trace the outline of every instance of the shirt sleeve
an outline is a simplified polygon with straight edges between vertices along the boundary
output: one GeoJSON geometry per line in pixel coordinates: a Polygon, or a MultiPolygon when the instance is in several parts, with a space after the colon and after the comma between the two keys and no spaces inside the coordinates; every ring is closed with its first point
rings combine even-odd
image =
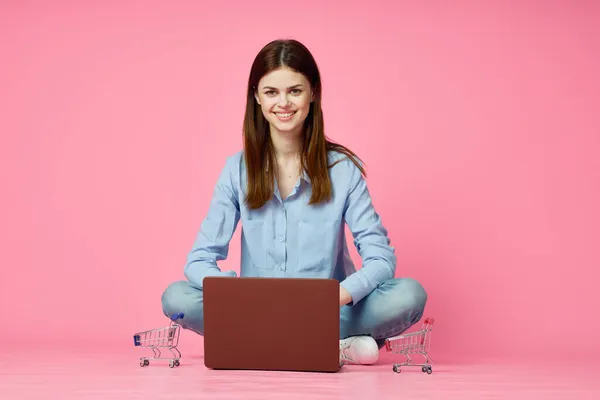
{"type": "Polygon", "coordinates": [[[209,276],[225,276],[236,277],[236,271],[221,271],[216,261],[226,260],[228,254],[230,241],[235,231],[240,218],[240,211],[236,187],[234,183],[233,175],[236,167],[235,156],[228,158],[225,166],[222,170],[214,189],[208,212],[202,223],[191,250],[188,255],[184,270],[184,274],[192,286],[202,289],[203,283],[203,278],[209,276]]]}
{"type": "Polygon", "coordinates": [[[375,209],[365,180],[360,171],[352,161],[343,161],[350,164],[348,173],[351,178],[350,188],[345,207],[344,218],[353,236],[355,245],[363,263],[362,267],[341,282],[341,286],[348,290],[353,299],[349,305],[356,304],[373,291],[378,285],[387,280],[394,278],[396,269],[396,258],[394,249],[390,244],[388,233],[375,209]]]}

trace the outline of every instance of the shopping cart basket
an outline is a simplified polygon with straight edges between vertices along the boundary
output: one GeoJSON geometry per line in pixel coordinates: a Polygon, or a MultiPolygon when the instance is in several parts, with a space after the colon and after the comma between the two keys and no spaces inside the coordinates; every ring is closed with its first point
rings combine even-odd
{"type": "Polygon", "coordinates": [[[431,339],[432,326],[434,322],[434,318],[426,318],[423,323],[420,331],[400,335],[386,339],[385,344],[387,351],[397,354],[405,355],[406,360],[402,363],[397,363],[393,365],[393,371],[397,373],[401,373],[400,366],[421,366],[422,372],[432,374],[432,360],[428,353],[431,339]],[[418,355],[425,358],[425,362],[421,364],[412,362],[411,356],[418,355]]]}
{"type": "Polygon", "coordinates": [[[180,326],[176,321],[184,318],[184,313],[180,313],[171,315],[171,322],[169,326],[161,328],[141,332],[134,334],[134,343],[136,347],[150,348],[155,357],[140,357],[140,367],[148,366],[151,360],[169,360],[169,367],[173,368],[180,365],[181,352],[177,349],[180,331],[180,326]],[[161,349],[167,349],[173,354],[173,358],[166,357],[161,359],[161,349]]]}

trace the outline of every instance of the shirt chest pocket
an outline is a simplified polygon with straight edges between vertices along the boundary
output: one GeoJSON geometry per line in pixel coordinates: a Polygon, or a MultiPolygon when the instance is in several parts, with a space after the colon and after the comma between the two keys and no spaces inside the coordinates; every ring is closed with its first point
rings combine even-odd
{"type": "Polygon", "coordinates": [[[333,221],[325,219],[298,220],[297,261],[297,272],[328,272],[335,257],[334,250],[337,237],[333,221]]]}

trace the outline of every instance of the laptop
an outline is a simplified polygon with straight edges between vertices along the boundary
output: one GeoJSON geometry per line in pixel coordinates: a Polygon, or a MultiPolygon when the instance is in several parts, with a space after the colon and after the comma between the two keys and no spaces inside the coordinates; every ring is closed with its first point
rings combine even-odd
{"type": "Polygon", "coordinates": [[[212,369],[263,370],[320,372],[336,372],[340,370],[339,351],[339,282],[333,279],[233,277],[206,277],[203,281],[204,325],[204,362],[206,367],[212,369]]]}

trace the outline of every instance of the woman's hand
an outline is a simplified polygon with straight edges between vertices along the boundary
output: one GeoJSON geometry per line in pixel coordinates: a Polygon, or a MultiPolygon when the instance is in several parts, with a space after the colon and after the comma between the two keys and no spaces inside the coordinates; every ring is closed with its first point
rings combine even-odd
{"type": "Polygon", "coordinates": [[[352,298],[350,294],[345,288],[340,285],[340,307],[341,307],[351,302],[352,300],[352,298]]]}

